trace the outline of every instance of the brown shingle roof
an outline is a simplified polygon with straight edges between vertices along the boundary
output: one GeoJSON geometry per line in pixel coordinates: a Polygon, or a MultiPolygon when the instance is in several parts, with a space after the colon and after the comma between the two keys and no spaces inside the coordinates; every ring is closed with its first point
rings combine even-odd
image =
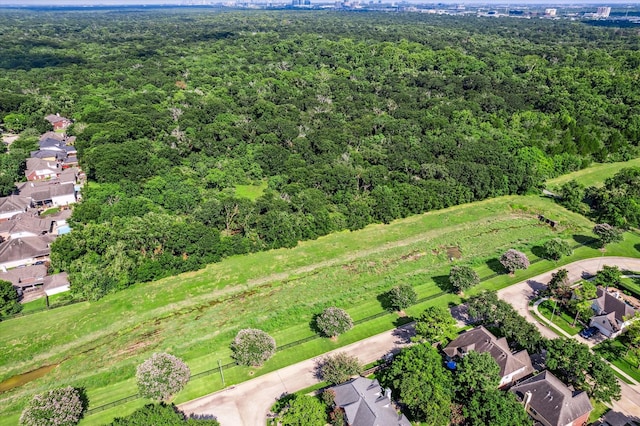
{"type": "Polygon", "coordinates": [[[50,249],[49,244],[52,240],[44,236],[37,237],[27,237],[15,239],[11,239],[0,244],[0,263],[9,262],[25,259],[47,256],[50,254],[50,249]]]}
{"type": "Polygon", "coordinates": [[[532,408],[553,426],[563,426],[569,424],[579,418],[593,409],[589,400],[588,395],[584,392],[574,392],[556,377],[547,370],[512,387],[510,391],[515,393],[517,397],[525,402],[530,395],[529,403],[525,403],[532,408]]]}
{"type": "Polygon", "coordinates": [[[479,326],[461,334],[444,348],[445,354],[452,358],[462,356],[472,350],[482,353],[487,351],[491,355],[500,367],[500,375],[503,377],[511,374],[525,367],[523,372],[512,379],[516,380],[530,374],[533,370],[530,359],[526,350],[513,354],[512,353],[505,338],[498,339],[483,326],[479,326]]]}
{"type": "Polygon", "coordinates": [[[628,305],[622,300],[617,298],[609,292],[605,291],[602,287],[598,287],[597,292],[597,298],[593,301],[598,305],[599,309],[598,314],[601,315],[615,313],[615,319],[621,323],[624,322],[624,317],[629,317],[634,315],[635,311],[632,307],[628,305]]]}

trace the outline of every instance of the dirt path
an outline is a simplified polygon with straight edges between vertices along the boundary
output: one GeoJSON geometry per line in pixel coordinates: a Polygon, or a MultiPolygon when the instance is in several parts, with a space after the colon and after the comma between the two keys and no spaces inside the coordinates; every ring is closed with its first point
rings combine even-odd
{"type": "MultiPolygon", "coordinates": [[[[187,414],[214,414],[223,426],[233,425],[238,426],[264,426],[266,416],[278,397],[284,393],[291,393],[318,383],[318,379],[314,376],[316,362],[325,355],[292,365],[257,378],[189,402],[180,405],[179,408],[187,414]]],[[[410,324],[360,341],[328,353],[344,352],[358,357],[362,364],[368,364],[380,358],[391,351],[395,352],[410,342],[410,338],[413,334],[413,325],[410,324]]]]}

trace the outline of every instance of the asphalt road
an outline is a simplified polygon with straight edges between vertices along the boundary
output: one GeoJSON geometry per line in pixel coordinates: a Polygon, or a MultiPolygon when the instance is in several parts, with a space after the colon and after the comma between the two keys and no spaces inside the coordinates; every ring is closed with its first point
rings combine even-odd
{"type": "MultiPolygon", "coordinates": [[[[558,270],[554,269],[548,272],[498,291],[498,296],[512,305],[518,312],[530,322],[535,324],[543,336],[556,339],[559,335],[537,320],[530,314],[528,307],[529,302],[535,298],[533,291],[544,288],[551,279],[551,274],[558,270]]],[[[621,270],[640,271],[640,259],[615,257],[602,257],[578,261],[562,267],[568,270],[569,279],[572,283],[581,279],[586,276],[592,276],[605,265],[618,266],[621,270]]],[[[621,399],[612,403],[611,408],[630,416],[640,418],[640,385],[629,385],[619,380],[622,391],[621,399]]],[[[583,343],[591,343],[578,336],[573,337],[583,343]]]]}

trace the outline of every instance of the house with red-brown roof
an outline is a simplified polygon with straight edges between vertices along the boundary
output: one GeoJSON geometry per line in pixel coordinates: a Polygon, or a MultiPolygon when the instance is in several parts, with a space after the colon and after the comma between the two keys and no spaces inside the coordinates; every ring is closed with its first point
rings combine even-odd
{"type": "Polygon", "coordinates": [[[471,351],[475,351],[481,353],[488,352],[496,362],[500,368],[500,373],[501,379],[499,387],[506,386],[531,374],[534,370],[528,352],[524,350],[518,352],[514,352],[510,349],[507,341],[504,337],[499,339],[481,325],[475,328],[462,333],[445,347],[443,351],[451,359],[461,358],[471,351]]]}

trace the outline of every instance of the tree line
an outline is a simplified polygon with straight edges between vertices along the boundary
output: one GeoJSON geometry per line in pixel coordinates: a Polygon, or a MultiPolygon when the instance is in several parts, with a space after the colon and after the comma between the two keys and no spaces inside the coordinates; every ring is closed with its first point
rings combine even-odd
{"type": "MultiPolygon", "coordinates": [[[[0,61],[0,117],[8,131],[31,132],[47,129],[43,117],[55,111],[76,120],[69,132],[76,136],[80,162],[90,181],[73,216],[74,232],[56,240],[52,252],[53,267],[69,271],[74,292],[93,299],[136,283],[198,268],[229,255],[289,246],[338,230],[351,229],[489,197],[523,193],[538,188],[545,179],[586,166],[592,161],[625,160],[638,154],[640,88],[635,84],[639,42],[631,30],[589,27],[578,23],[516,20],[493,22],[465,17],[429,17],[412,14],[338,14],[327,12],[164,11],[122,13],[98,12],[100,19],[81,12],[42,12],[10,11],[0,16],[4,54],[0,61]],[[247,198],[237,189],[241,184],[266,189],[258,198],[247,198]]],[[[13,172],[0,174],[0,186],[20,175],[12,149],[1,158],[13,172]]]]}

